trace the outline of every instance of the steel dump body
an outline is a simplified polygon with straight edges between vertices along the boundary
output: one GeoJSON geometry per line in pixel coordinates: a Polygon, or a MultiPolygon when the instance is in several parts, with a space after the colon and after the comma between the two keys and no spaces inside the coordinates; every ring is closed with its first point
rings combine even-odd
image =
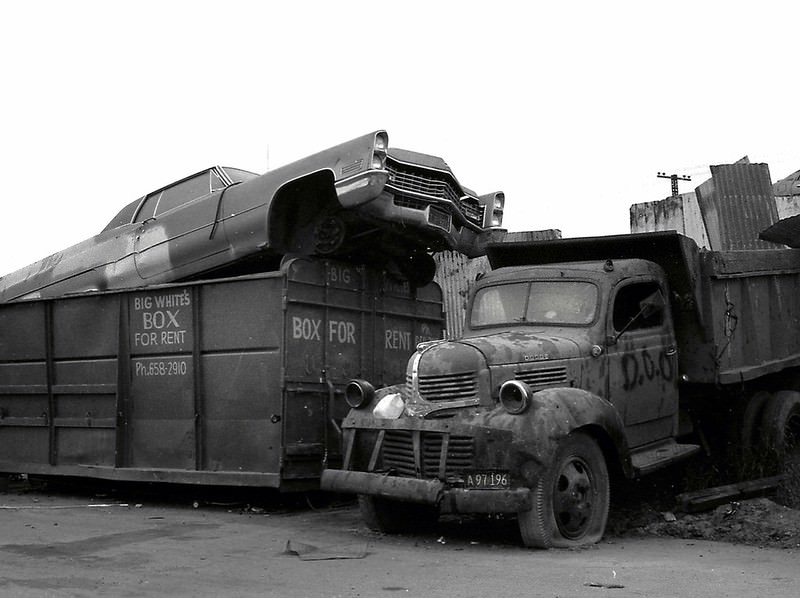
{"type": "Polygon", "coordinates": [[[347,411],[342,392],[349,378],[362,377],[389,384],[403,378],[408,356],[418,341],[442,338],[441,290],[434,283],[417,289],[392,281],[383,271],[330,260],[295,259],[286,261],[279,272],[229,279],[81,295],[0,305],[0,472],[74,476],[140,481],[261,486],[292,490],[316,487],[323,467],[339,459],[339,422],[347,411]]]}
{"type": "Polygon", "coordinates": [[[691,383],[717,383],[728,384],[745,381],[800,365],[800,335],[797,328],[800,321],[800,250],[785,249],[725,251],[700,250],[691,239],[673,232],[665,232],[538,242],[498,244],[488,247],[488,254],[493,267],[527,264],[542,264],[584,260],[600,260],[639,257],[658,263],[666,272],[677,338],[680,371],[691,383]]]}

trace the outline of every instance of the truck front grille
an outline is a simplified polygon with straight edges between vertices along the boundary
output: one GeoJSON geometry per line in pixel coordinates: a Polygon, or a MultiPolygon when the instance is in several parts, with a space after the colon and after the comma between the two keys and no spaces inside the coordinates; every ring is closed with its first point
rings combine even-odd
{"type": "Polygon", "coordinates": [[[434,432],[403,430],[386,430],[382,452],[383,467],[395,470],[397,474],[411,477],[432,478],[454,474],[473,467],[474,438],[434,432]],[[415,454],[414,443],[418,443],[419,451],[415,454]]]}
{"type": "MultiPolygon", "coordinates": [[[[477,381],[475,373],[465,373],[461,374],[419,376],[419,392],[422,399],[429,401],[449,401],[473,398],[477,395],[477,381]]],[[[407,376],[407,386],[410,392],[413,388],[413,380],[407,376]]]]}
{"type": "Polygon", "coordinates": [[[483,226],[483,208],[476,199],[463,195],[452,177],[444,173],[422,169],[413,169],[403,164],[388,160],[386,167],[389,174],[388,186],[394,190],[395,194],[394,203],[401,207],[424,210],[431,203],[420,199],[426,198],[448,202],[460,210],[469,221],[478,226],[483,226]]]}
{"type": "Polygon", "coordinates": [[[562,385],[566,383],[567,379],[567,372],[565,366],[556,366],[554,367],[547,367],[539,368],[527,371],[516,372],[515,377],[516,379],[524,382],[533,388],[555,385],[562,385]]]}

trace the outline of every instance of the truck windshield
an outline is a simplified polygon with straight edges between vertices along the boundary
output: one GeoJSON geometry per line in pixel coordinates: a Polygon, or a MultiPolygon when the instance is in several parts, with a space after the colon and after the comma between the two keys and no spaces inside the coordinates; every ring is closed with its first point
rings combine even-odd
{"type": "Polygon", "coordinates": [[[478,327],[520,323],[531,323],[549,325],[586,325],[594,320],[597,309],[597,288],[592,283],[580,281],[535,281],[500,285],[482,288],[477,293],[474,300],[470,318],[470,326],[478,327]]]}

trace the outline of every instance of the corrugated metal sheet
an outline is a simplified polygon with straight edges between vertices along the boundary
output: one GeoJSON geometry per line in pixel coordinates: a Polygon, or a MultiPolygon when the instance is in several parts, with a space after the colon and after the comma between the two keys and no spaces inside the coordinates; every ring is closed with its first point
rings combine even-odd
{"type": "Polygon", "coordinates": [[[477,276],[490,270],[488,260],[485,256],[471,259],[458,252],[452,251],[439,252],[434,256],[437,266],[437,272],[434,280],[441,286],[443,295],[443,307],[445,311],[445,337],[451,339],[460,337],[463,331],[463,325],[468,297],[471,286],[477,276]]]}
{"type": "Polygon", "coordinates": [[[691,238],[701,247],[709,247],[707,235],[695,193],[691,192],[657,201],[635,204],[630,207],[630,233],[658,232],[673,230],[691,238]]]}
{"type": "MultiPolygon", "coordinates": [[[[460,337],[463,333],[464,321],[469,294],[473,283],[479,275],[485,273],[491,269],[487,257],[482,257],[471,259],[456,251],[446,251],[433,255],[437,265],[435,280],[441,287],[443,295],[443,307],[445,311],[445,338],[451,339],[460,337]]],[[[561,238],[561,231],[556,229],[549,230],[499,233],[493,238],[493,242],[515,242],[549,240],[561,238]]]]}
{"type": "Polygon", "coordinates": [[[710,244],[710,250],[768,249],[775,248],[773,244],[759,239],[759,232],[776,222],[778,218],[775,204],[768,164],[752,164],[741,161],[735,164],[719,165],[711,165],[712,178],[699,186],[695,190],[710,244]]]}

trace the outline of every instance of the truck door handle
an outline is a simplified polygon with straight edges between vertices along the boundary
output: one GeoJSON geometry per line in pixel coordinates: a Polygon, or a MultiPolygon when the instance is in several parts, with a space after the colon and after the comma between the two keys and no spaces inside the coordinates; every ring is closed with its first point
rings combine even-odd
{"type": "Polygon", "coordinates": [[[666,355],[668,356],[672,356],[676,354],[677,352],[676,348],[673,346],[669,346],[666,351],[666,355]]]}

